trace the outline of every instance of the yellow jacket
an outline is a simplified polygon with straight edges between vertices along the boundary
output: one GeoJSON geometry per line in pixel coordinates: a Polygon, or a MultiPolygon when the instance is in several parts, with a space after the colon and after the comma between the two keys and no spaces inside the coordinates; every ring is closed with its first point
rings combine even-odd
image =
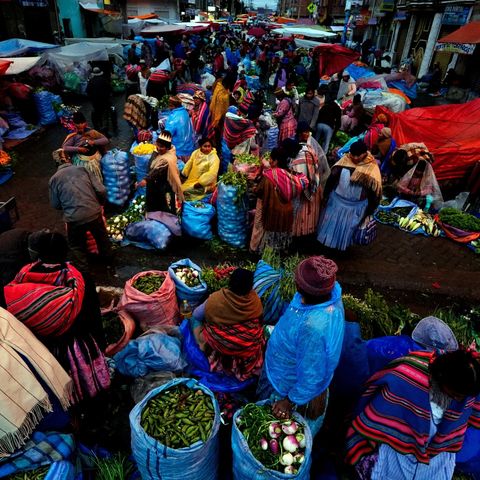
{"type": "Polygon", "coordinates": [[[210,105],[211,119],[211,123],[212,127],[216,128],[223,117],[224,117],[227,111],[229,106],[230,96],[229,92],[223,85],[219,80],[215,86],[213,91],[212,98],[210,105]]]}
{"type": "Polygon", "coordinates": [[[192,154],[182,170],[182,174],[188,178],[182,185],[182,190],[186,195],[188,200],[197,200],[202,199],[205,195],[213,190],[216,184],[220,161],[215,148],[207,155],[203,154],[200,149],[195,150],[192,154]],[[197,189],[193,186],[197,183],[201,183],[202,187],[197,189]]]}

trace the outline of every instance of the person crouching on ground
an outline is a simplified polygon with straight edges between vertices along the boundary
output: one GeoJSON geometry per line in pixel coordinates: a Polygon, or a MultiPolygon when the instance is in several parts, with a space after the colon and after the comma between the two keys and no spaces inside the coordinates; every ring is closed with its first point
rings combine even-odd
{"type": "Polygon", "coordinates": [[[280,419],[290,418],[293,409],[298,405],[298,411],[306,417],[314,435],[318,432],[322,424],[328,401],[328,388],[339,360],[341,352],[345,326],[345,317],[341,294],[341,288],[336,279],[337,265],[333,261],[322,256],[315,256],[306,259],[299,264],[295,272],[297,292],[274,329],[267,345],[264,368],[258,385],[257,394],[260,399],[273,399],[273,414],[280,419]]]}
{"type": "Polygon", "coordinates": [[[206,302],[197,308],[194,312],[192,323],[194,334],[202,350],[207,354],[212,371],[219,371],[235,376],[238,380],[242,381],[260,374],[263,363],[263,355],[264,341],[262,320],[263,308],[259,297],[253,289],[253,272],[238,267],[231,275],[228,288],[224,288],[210,295],[206,302]]]}

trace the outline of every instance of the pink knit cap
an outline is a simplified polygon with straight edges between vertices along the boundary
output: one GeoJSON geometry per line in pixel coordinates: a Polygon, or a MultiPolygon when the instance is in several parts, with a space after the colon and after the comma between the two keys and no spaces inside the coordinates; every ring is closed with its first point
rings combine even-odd
{"type": "Polygon", "coordinates": [[[295,279],[298,289],[309,295],[316,296],[321,296],[326,295],[332,291],[336,280],[336,274],[338,268],[335,262],[323,256],[313,256],[302,261],[298,266],[295,272],[295,279]]]}

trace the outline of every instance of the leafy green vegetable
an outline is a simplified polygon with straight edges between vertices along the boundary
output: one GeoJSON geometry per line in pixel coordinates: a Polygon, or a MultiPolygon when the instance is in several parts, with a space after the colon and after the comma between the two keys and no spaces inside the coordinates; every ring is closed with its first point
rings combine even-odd
{"type": "Polygon", "coordinates": [[[96,480],[121,480],[129,478],[134,472],[134,467],[127,457],[119,453],[118,453],[109,458],[101,458],[95,457],[94,462],[97,471],[95,476],[96,480]]]}
{"type": "Polygon", "coordinates": [[[235,155],[235,162],[239,164],[241,164],[260,165],[260,159],[256,156],[251,154],[246,153],[242,154],[239,154],[235,155]]]}
{"type": "Polygon", "coordinates": [[[440,211],[439,215],[441,222],[453,227],[466,231],[471,232],[480,232],[480,219],[470,214],[461,211],[454,208],[444,208],[440,211]]]}
{"type": "Polygon", "coordinates": [[[230,168],[227,172],[221,175],[218,179],[219,183],[223,183],[225,185],[232,186],[237,189],[237,200],[240,201],[247,191],[248,186],[247,183],[247,177],[244,173],[236,171],[230,168]]]}

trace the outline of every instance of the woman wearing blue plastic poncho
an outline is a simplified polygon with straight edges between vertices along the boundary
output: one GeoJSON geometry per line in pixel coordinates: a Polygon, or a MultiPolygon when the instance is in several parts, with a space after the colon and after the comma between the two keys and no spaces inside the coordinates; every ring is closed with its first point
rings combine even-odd
{"type": "Polygon", "coordinates": [[[257,392],[260,399],[274,399],[273,412],[279,419],[289,418],[292,410],[297,406],[299,411],[309,421],[313,436],[320,429],[328,400],[328,387],[333,377],[334,371],[339,361],[345,328],[344,311],[341,295],[341,288],[336,279],[337,265],[333,261],[322,256],[308,258],[299,264],[295,273],[297,292],[289,306],[274,329],[267,346],[264,367],[257,392]]]}
{"type": "Polygon", "coordinates": [[[174,96],[169,99],[170,114],[165,122],[165,130],[167,130],[171,133],[172,141],[176,148],[176,153],[180,160],[186,162],[195,149],[195,135],[190,117],[188,111],[183,106],[181,100],[176,96],[174,96]]]}

